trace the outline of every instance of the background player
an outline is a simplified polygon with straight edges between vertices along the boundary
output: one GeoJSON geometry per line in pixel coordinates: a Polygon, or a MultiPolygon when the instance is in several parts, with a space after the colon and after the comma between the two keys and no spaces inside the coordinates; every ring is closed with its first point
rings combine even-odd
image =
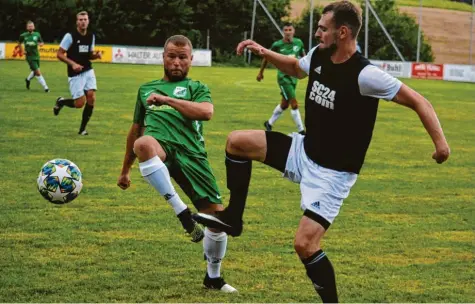
{"type": "MultiPolygon", "coordinates": [[[[280,104],[276,106],[270,119],[264,122],[264,125],[267,131],[271,131],[274,124],[277,120],[288,107],[291,106],[291,114],[299,133],[305,134],[304,128],[296,99],[296,86],[298,81],[297,78],[290,76],[279,70],[277,71],[277,82],[281,91],[282,98],[280,104]]],[[[290,57],[299,58],[305,56],[304,43],[299,39],[294,37],[295,29],[291,23],[286,23],[283,28],[284,36],[282,39],[273,43],[270,49],[276,52],[290,57]]],[[[264,57],[261,64],[261,67],[256,79],[260,82],[264,77],[264,71],[267,65],[267,61],[264,57]]]]}
{"type": "Polygon", "coordinates": [[[25,57],[31,71],[25,80],[27,89],[30,89],[30,83],[31,79],[35,76],[38,81],[42,86],[45,92],[49,92],[49,89],[44,78],[41,73],[40,68],[40,57],[39,53],[38,46],[42,47],[44,44],[43,40],[39,32],[35,30],[35,26],[32,21],[28,21],[26,25],[27,31],[21,34],[19,38],[18,48],[19,48],[21,54],[21,44],[25,44],[25,57]]]}
{"type": "Polygon", "coordinates": [[[63,106],[74,108],[81,108],[86,104],[83,111],[82,119],[78,134],[83,135],[87,135],[86,126],[92,115],[96,99],[95,92],[97,90],[96,77],[90,60],[101,59],[101,51],[94,52],[95,42],[95,35],[87,30],[89,24],[88,13],[84,11],[77,13],[76,30],[66,34],[62,40],[57,54],[57,58],[67,64],[67,68],[69,87],[72,99],[65,99],[61,97],[58,98],[53,109],[54,115],[58,115],[63,106]]]}

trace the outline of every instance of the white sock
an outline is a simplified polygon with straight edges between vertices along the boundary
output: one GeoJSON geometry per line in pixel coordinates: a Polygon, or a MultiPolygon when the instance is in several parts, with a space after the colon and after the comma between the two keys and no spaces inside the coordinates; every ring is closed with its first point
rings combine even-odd
{"type": "Polygon", "coordinates": [[[281,108],[280,103],[274,110],[272,115],[270,119],[268,121],[270,125],[273,125],[277,119],[281,116],[284,110],[281,108]]]}
{"type": "Polygon", "coordinates": [[[28,75],[27,80],[30,81],[34,76],[34,72],[33,71],[28,75]]]}
{"type": "Polygon", "coordinates": [[[171,205],[174,210],[176,215],[180,214],[184,210],[188,208],[186,204],[182,201],[172,185],[169,172],[166,166],[161,159],[157,156],[156,156],[146,161],[139,163],[140,171],[145,180],[153,186],[167,201],[171,205]]]}
{"type": "Polygon", "coordinates": [[[38,81],[43,87],[44,89],[48,89],[48,87],[44,78],[41,74],[40,76],[36,76],[36,77],[38,81]]]}
{"type": "Polygon", "coordinates": [[[299,133],[300,132],[304,130],[304,128],[302,122],[300,113],[298,107],[296,110],[292,109],[291,112],[292,117],[297,127],[299,133]]]}
{"type": "Polygon", "coordinates": [[[207,271],[210,278],[217,278],[221,276],[220,272],[221,262],[225,255],[226,250],[227,246],[227,234],[223,232],[217,233],[211,231],[206,227],[204,233],[205,236],[203,240],[203,247],[207,262],[207,271]]]}

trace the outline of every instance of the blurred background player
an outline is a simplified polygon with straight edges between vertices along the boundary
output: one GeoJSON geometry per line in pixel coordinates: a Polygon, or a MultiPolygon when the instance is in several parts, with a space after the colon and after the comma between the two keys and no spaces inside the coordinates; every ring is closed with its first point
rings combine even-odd
{"type": "Polygon", "coordinates": [[[172,177],[187,195],[198,210],[204,213],[213,213],[224,209],[222,205],[220,192],[208,161],[204,145],[202,122],[211,119],[214,109],[209,89],[206,85],[187,77],[192,60],[192,44],[187,37],[180,35],[171,36],[165,43],[163,56],[164,74],[162,79],[149,82],[139,88],[135,109],[133,123],[128,134],[126,150],[121,174],[118,179],[118,186],[125,191],[130,185],[130,169],[136,158],[138,158],[140,171],[144,179],[158,191],[172,207],[183,226],[194,242],[198,242],[204,238],[203,243],[204,254],[207,261],[207,272],[203,283],[206,288],[219,290],[225,292],[236,292],[235,288],[226,283],[220,274],[221,262],[225,255],[227,244],[227,234],[218,230],[206,228],[204,232],[191,217],[191,212],[175,190],[170,178],[172,177]]]}
{"type": "Polygon", "coordinates": [[[35,31],[35,26],[32,21],[28,21],[26,25],[26,31],[20,35],[19,40],[18,47],[21,54],[21,44],[25,44],[25,57],[31,71],[25,80],[27,89],[30,89],[30,83],[31,79],[35,76],[38,81],[43,87],[45,92],[49,92],[49,89],[44,78],[41,73],[40,68],[40,57],[39,55],[38,44],[40,47],[44,45],[44,43],[42,38],[39,32],[35,31]]]}
{"type": "Polygon", "coordinates": [[[94,52],[95,40],[95,35],[87,30],[89,24],[88,13],[84,11],[77,13],[76,30],[66,34],[62,40],[57,55],[58,59],[67,64],[69,87],[72,99],[65,99],[59,96],[53,109],[54,115],[58,115],[63,106],[74,108],[81,108],[86,104],[84,108],[80,127],[78,135],[87,135],[86,126],[92,115],[96,97],[95,94],[97,87],[95,74],[90,60],[101,59],[101,55],[100,51],[94,52]]]}
{"type": "MultiPolygon", "coordinates": [[[[298,79],[288,75],[279,70],[278,69],[277,78],[277,82],[281,91],[282,98],[280,104],[276,106],[270,119],[264,122],[264,125],[267,131],[271,131],[274,124],[277,120],[288,107],[291,106],[291,114],[294,121],[300,134],[305,134],[304,128],[299,110],[295,92],[298,79]]],[[[270,49],[276,52],[290,57],[299,58],[305,56],[304,43],[299,39],[294,37],[295,29],[291,23],[286,23],[283,28],[284,38],[273,43],[270,49]]],[[[264,71],[267,65],[267,60],[263,58],[260,70],[256,78],[260,82],[264,77],[264,71]]]]}

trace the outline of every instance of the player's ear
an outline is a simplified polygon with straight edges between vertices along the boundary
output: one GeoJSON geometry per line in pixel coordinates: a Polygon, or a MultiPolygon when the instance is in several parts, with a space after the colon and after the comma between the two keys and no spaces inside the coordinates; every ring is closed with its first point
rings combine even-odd
{"type": "Polygon", "coordinates": [[[339,29],[339,38],[341,39],[345,39],[349,34],[349,29],[348,27],[343,25],[339,29]]]}
{"type": "Polygon", "coordinates": [[[191,54],[190,62],[191,61],[193,61],[193,54],[191,54]]]}

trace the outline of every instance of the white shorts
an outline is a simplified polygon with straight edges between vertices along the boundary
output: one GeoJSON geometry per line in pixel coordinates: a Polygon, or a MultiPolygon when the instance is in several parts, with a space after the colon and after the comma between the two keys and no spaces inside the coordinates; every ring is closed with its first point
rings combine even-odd
{"type": "Polygon", "coordinates": [[[311,160],[307,155],[304,148],[304,136],[297,133],[292,133],[292,142],[285,167],[284,176],[293,182],[300,183],[301,195],[301,207],[305,212],[306,216],[310,213],[312,215],[316,214],[317,221],[326,228],[330,225],[338,214],[344,199],[348,197],[351,188],[355,183],[357,178],[357,174],[349,172],[342,172],[322,167],[311,160]],[[327,223],[322,223],[319,217],[323,218],[327,223]]]}
{"type": "Polygon", "coordinates": [[[96,77],[93,69],[92,69],[73,77],[68,77],[69,87],[72,98],[75,99],[85,95],[85,91],[92,90],[97,90],[96,77]]]}

